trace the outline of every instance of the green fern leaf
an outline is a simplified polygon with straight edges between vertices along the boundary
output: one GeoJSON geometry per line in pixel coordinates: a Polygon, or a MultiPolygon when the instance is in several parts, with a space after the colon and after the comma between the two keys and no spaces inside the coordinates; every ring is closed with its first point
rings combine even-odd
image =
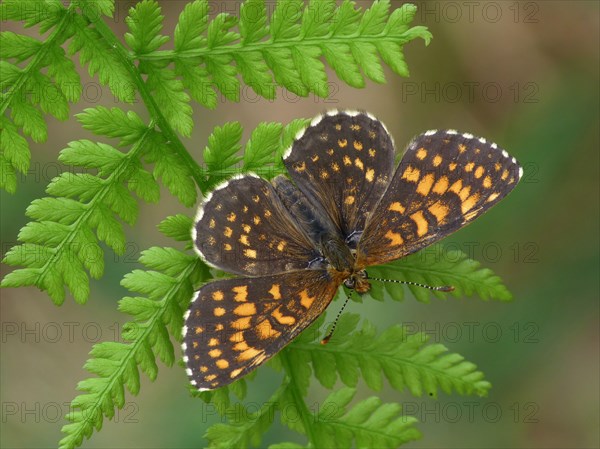
{"type": "Polygon", "coordinates": [[[169,216],[159,224],[158,229],[166,236],[178,241],[188,242],[191,237],[191,231],[193,224],[192,220],[187,216],[180,214],[169,216]]]}
{"type": "Polygon", "coordinates": [[[263,435],[269,428],[273,422],[275,412],[277,411],[279,398],[286,385],[284,382],[268,400],[263,403],[259,410],[251,412],[242,403],[236,403],[225,410],[224,415],[239,417],[233,424],[216,424],[210,427],[206,432],[204,436],[209,442],[208,447],[218,449],[236,448],[241,449],[259,446],[263,435]]]}
{"type": "MultiPolygon", "coordinates": [[[[193,127],[192,116],[192,110],[189,104],[189,97],[184,91],[184,86],[182,81],[176,78],[176,72],[167,68],[162,62],[145,61],[140,64],[140,72],[148,74],[146,86],[153,95],[155,103],[160,105],[161,111],[171,126],[185,136],[190,136],[193,127]]],[[[161,14],[161,9],[155,0],[143,0],[130,10],[130,13],[126,20],[130,32],[125,35],[126,42],[136,54],[140,56],[151,53],[159,48],[169,40],[168,36],[160,35],[164,18],[161,14]]]]}
{"type": "Polygon", "coordinates": [[[377,1],[363,14],[351,0],[345,0],[338,8],[333,0],[311,1],[306,8],[301,0],[279,1],[269,19],[264,1],[253,0],[243,3],[239,19],[229,14],[220,14],[208,22],[208,9],[206,1],[196,1],[186,6],[180,17],[175,34],[175,48],[174,52],[154,51],[149,53],[135,52],[141,67],[151,63],[165,67],[174,62],[176,74],[182,77],[183,85],[195,100],[210,108],[216,107],[215,87],[230,101],[240,101],[240,81],[237,75],[260,96],[270,99],[275,97],[275,83],[301,96],[312,93],[319,96],[328,96],[328,81],[321,55],[342,80],[355,87],[364,87],[364,76],[378,83],[386,82],[380,59],[401,75],[409,74],[402,54],[402,46],[417,37],[429,42],[431,35],[424,27],[407,27],[414,15],[415,6],[405,5],[389,14],[390,1],[377,1]],[[232,30],[238,24],[239,33],[232,30]]]}
{"type": "Polygon", "coordinates": [[[241,148],[240,142],[243,129],[239,122],[230,122],[221,127],[216,127],[213,131],[208,140],[208,145],[203,152],[203,158],[210,174],[207,184],[209,188],[213,186],[220,181],[230,176],[233,172],[232,167],[242,159],[238,154],[241,148]]]}
{"type": "Polygon", "coordinates": [[[126,23],[131,32],[125,34],[125,41],[132,50],[138,54],[146,54],[156,50],[169,41],[169,36],[160,35],[163,26],[162,23],[164,18],[161,14],[161,9],[155,1],[151,0],[144,0],[134,5],[126,19],[126,23]]]}
{"type": "Polygon", "coordinates": [[[260,41],[268,35],[267,14],[265,3],[263,0],[249,0],[242,3],[240,10],[240,17],[239,26],[241,38],[244,45],[255,43],[260,41]]]}
{"type": "Polygon", "coordinates": [[[175,360],[175,354],[170,335],[180,340],[183,312],[193,293],[193,281],[208,276],[207,267],[196,258],[182,253],[172,248],[151,248],[142,252],[140,260],[150,271],[135,270],[124,278],[122,284],[131,291],[142,293],[143,297],[125,297],[119,303],[119,310],[132,315],[132,321],[123,326],[122,337],[125,343],[103,342],[95,345],[84,368],[97,376],[86,379],[78,384],[78,389],[84,392],[73,400],[71,405],[72,411],[66,416],[70,423],[63,427],[64,437],[60,443],[60,448],[73,448],[81,444],[84,437],[89,438],[95,428],[100,430],[104,417],[113,418],[116,408],[123,408],[125,401],[125,386],[132,395],[138,395],[140,387],[140,369],[153,381],[159,372],[156,363],[157,356],[166,366],[171,366],[175,360]]]}
{"type": "Polygon", "coordinates": [[[68,52],[72,55],[78,52],[80,60],[81,66],[87,66],[89,75],[93,77],[94,75],[98,74],[98,79],[101,84],[108,85],[112,93],[121,101],[130,103],[134,101],[134,91],[131,87],[136,85],[126,68],[122,63],[117,54],[115,49],[107,42],[95,28],[89,26],[85,19],[80,16],[75,16],[72,22],[75,32],[70,44],[68,52]]]}
{"type": "Polygon", "coordinates": [[[438,388],[449,394],[453,391],[463,394],[476,394],[484,397],[491,386],[474,364],[464,361],[463,357],[457,354],[448,354],[445,346],[437,344],[426,346],[429,337],[420,333],[408,335],[405,329],[400,326],[392,326],[378,336],[373,325],[366,320],[360,331],[355,331],[360,317],[354,314],[343,314],[340,319],[335,332],[327,345],[321,345],[318,333],[303,333],[307,336],[297,340],[289,346],[291,352],[299,352],[310,358],[316,377],[323,386],[331,389],[339,377],[344,384],[355,387],[361,374],[369,388],[379,391],[382,387],[382,373],[393,387],[400,392],[407,388],[414,396],[421,396],[424,392],[436,397],[438,388]]]}
{"type": "Polygon", "coordinates": [[[141,119],[135,112],[131,111],[126,112],[118,108],[113,108],[109,109],[99,105],[98,107],[85,109],[84,112],[76,115],[83,127],[97,135],[105,136],[113,138],[120,138],[119,146],[126,146],[131,144],[140,139],[143,134],[147,131],[147,127],[141,119]]]}
{"type": "Polygon", "coordinates": [[[245,148],[243,159],[243,171],[254,171],[258,172],[266,166],[273,166],[281,155],[279,152],[283,149],[281,146],[281,135],[283,127],[280,123],[260,123],[254,130],[245,148]]]}
{"type": "Polygon", "coordinates": [[[407,442],[416,440],[421,437],[420,432],[412,426],[417,420],[412,417],[401,416],[401,405],[391,403],[383,404],[379,398],[371,397],[358,403],[350,411],[345,410],[355,393],[355,389],[344,388],[331,394],[324,402],[315,418],[316,422],[316,427],[322,447],[351,447],[354,440],[356,447],[396,447],[407,442]]]}
{"type": "MultiPolygon", "coordinates": [[[[417,253],[388,264],[368,269],[371,276],[380,278],[421,283],[433,286],[452,285],[455,289],[453,295],[457,297],[477,295],[484,300],[495,299],[502,301],[510,301],[513,297],[500,278],[489,269],[481,267],[480,263],[468,258],[467,255],[457,250],[446,250],[440,245],[434,245],[417,253]]],[[[382,300],[384,288],[392,299],[399,300],[403,299],[403,291],[390,284],[373,281],[371,297],[382,300]]],[[[432,294],[440,299],[445,299],[447,294],[433,291],[416,286],[408,285],[410,290],[418,301],[427,302],[432,294]]]]}
{"type": "Polygon", "coordinates": [[[125,246],[124,230],[116,217],[132,226],[137,217],[138,205],[128,190],[135,191],[138,196],[147,201],[157,201],[159,193],[158,186],[150,173],[141,166],[140,159],[144,147],[143,142],[148,131],[134,113],[125,114],[117,109],[98,108],[88,110],[78,116],[85,126],[98,133],[106,133],[132,143],[134,138],[138,138],[130,152],[123,153],[110,145],[83,140],[70,143],[59,155],[59,161],[69,166],[98,171],[96,175],[85,173],[65,172],[53,179],[45,190],[51,197],[34,200],[27,210],[27,215],[34,220],[26,225],[19,234],[19,240],[24,243],[13,247],[6,255],[4,261],[10,265],[20,265],[25,267],[8,274],[2,281],[2,287],[15,287],[25,285],[34,285],[47,292],[56,304],[62,304],[65,297],[64,285],[68,287],[76,301],[82,303],[89,297],[89,276],[99,278],[104,270],[103,251],[97,241],[103,241],[118,254],[123,253],[125,246]],[[118,118],[124,129],[119,130],[108,122],[118,118]]]}
{"type": "Polygon", "coordinates": [[[78,3],[81,3],[81,7],[89,13],[90,10],[95,12],[92,14],[87,14],[93,17],[97,17],[99,14],[105,15],[109,17],[113,17],[114,9],[115,7],[114,0],[78,0],[78,3]]]}

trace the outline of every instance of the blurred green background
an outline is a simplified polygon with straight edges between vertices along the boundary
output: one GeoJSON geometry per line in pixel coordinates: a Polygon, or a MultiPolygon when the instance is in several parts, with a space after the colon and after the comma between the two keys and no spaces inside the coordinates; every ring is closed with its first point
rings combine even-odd
{"type": "MultiPolygon", "coordinates": [[[[420,40],[408,44],[404,51],[412,76],[404,80],[387,71],[388,83],[354,91],[331,76],[332,93],[328,99],[302,98],[278,90],[278,101],[260,100],[247,88],[239,105],[221,101],[215,112],[196,107],[194,137],[183,142],[198,161],[212,127],[237,119],[245,127],[245,138],[260,121],[289,121],[298,117],[310,117],[330,108],[365,108],[386,123],[400,150],[413,135],[431,128],[455,128],[494,140],[519,159],[525,168],[525,177],[513,193],[485,216],[444,241],[459,248],[502,277],[516,299],[511,303],[484,302],[476,298],[420,303],[409,297],[402,303],[369,301],[349,304],[349,310],[369,318],[380,330],[401,321],[477,364],[494,386],[486,399],[440,395],[440,399],[416,398],[384,387],[382,399],[404,403],[405,411],[418,417],[424,438],[407,446],[419,448],[550,448],[599,446],[599,184],[599,2],[586,1],[494,2],[419,2],[415,24],[427,25],[435,38],[427,49],[420,40]]],[[[1,395],[1,447],[38,448],[55,446],[78,381],[88,376],[82,367],[94,342],[114,339],[126,317],[116,311],[117,300],[127,293],[118,283],[124,274],[134,269],[140,251],[153,245],[174,245],[158,233],[156,226],[165,216],[179,212],[192,215],[164,190],[159,205],[142,204],[137,228],[127,230],[130,244],[124,257],[106,253],[106,276],[93,282],[91,298],[85,306],[76,305],[70,297],[60,309],[35,288],[2,290],[1,395]]],[[[197,447],[205,444],[202,436],[209,425],[220,420],[213,409],[188,396],[186,375],[180,366],[169,369],[161,365],[156,383],[143,379],[140,397],[128,396],[126,407],[83,447],[93,448],[132,447],[163,448],[197,447]]],[[[2,194],[1,234],[3,254],[15,243],[19,229],[26,224],[25,209],[32,200],[43,196],[46,184],[62,170],[55,158],[71,139],[94,138],[74,121],[59,122],[49,118],[49,142],[33,146],[31,173],[20,178],[17,195],[2,194]]],[[[81,71],[86,87],[83,100],[72,109],[72,114],[94,105],[118,106],[110,93],[81,71]]],[[[257,406],[272,393],[274,375],[264,367],[250,387],[250,400],[257,406]]],[[[162,2],[167,34],[171,33],[185,1],[162,2]]],[[[283,427],[275,426],[267,435],[262,445],[289,439],[302,441],[283,427]]],[[[122,2],[111,26],[120,37],[125,31],[123,20],[131,2],[122,2]]],[[[215,11],[236,12],[236,2],[211,2],[215,11]]],[[[323,390],[315,387],[308,402],[315,405],[322,398],[323,390]]],[[[130,107],[146,117],[142,104],[130,107]]],[[[22,31],[13,24],[2,24],[4,29],[22,31]]],[[[361,386],[360,398],[372,394],[361,386]]],[[[2,266],[3,276],[11,268],[2,266]]]]}

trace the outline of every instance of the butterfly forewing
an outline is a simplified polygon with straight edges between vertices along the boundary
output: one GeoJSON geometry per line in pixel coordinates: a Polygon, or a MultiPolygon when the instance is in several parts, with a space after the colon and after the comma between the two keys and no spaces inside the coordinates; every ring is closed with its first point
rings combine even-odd
{"type": "Polygon", "coordinates": [[[228,272],[250,275],[264,275],[306,268],[309,261],[318,256],[314,246],[303,231],[293,221],[289,213],[284,207],[271,184],[263,179],[248,174],[231,180],[215,189],[200,209],[194,227],[194,241],[197,252],[210,264],[228,272]]]}
{"type": "Polygon", "coordinates": [[[323,208],[344,238],[357,231],[362,231],[366,218],[385,190],[393,174],[393,142],[382,123],[364,113],[335,111],[329,115],[317,117],[298,139],[293,143],[290,153],[283,159],[292,179],[300,190],[318,206],[323,208]]]}
{"type": "Polygon", "coordinates": [[[236,278],[216,281],[204,285],[197,293],[190,307],[183,330],[183,351],[191,383],[201,389],[213,389],[232,382],[264,362],[280,350],[318,317],[332,300],[341,282],[324,270],[302,270],[277,275],[252,278],[236,278]]]}
{"type": "Polygon", "coordinates": [[[522,170],[517,161],[496,145],[480,138],[451,131],[430,131],[419,136],[410,143],[399,165],[389,186],[380,202],[369,218],[358,246],[356,266],[365,266],[385,263],[417,251],[457,230],[479,216],[507,195],[517,184],[522,174],[522,170]]]}

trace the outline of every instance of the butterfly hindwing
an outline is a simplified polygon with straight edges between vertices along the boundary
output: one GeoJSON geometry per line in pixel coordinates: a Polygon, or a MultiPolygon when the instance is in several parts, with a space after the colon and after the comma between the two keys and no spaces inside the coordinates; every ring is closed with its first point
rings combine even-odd
{"type": "Polygon", "coordinates": [[[309,261],[317,256],[314,246],[287,211],[270,183],[253,175],[244,175],[230,180],[215,189],[207,198],[199,210],[194,226],[193,237],[196,250],[202,258],[215,267],[232,273],[250,275],[264,275],[306,268],[309,261]]]}
{"type": "Polygon", "coordinates": [[[522,174],[522,170],[517,161],[496,145],[484,139],[450,130],[446,131],[429,131],[415,138],[409,145],[386,192],[368,220],[358,245],[357,266],[364,266],[380,264],[411,254],[459,229],[482,214],[508,194],[517,184],[522,174]]]}
{"type": "Polygon", "coordinates": [[[289,152],[284,158],[284,163],[297,187],[318,207],[322,207],[344,238],[363,229],[366,218],[385,190],[392,176],[394,149],[391,137],[381,122],[364,113],[349,111],[332,111],[331,113],[315,118],[293,144],[289,152]]]}
{"type": "Polygon", "coordinates": [[[232,382],[263,363],[280,350],[321,315],[333,298],[342,280],[333,278],[326,270],[303,270],[270,276],[251,278],[235,278],[215,281],[205,284],[197,293],[190,307],[183,330],[183,351],[191,382],[199,389],[214,389],[232,382]]]}

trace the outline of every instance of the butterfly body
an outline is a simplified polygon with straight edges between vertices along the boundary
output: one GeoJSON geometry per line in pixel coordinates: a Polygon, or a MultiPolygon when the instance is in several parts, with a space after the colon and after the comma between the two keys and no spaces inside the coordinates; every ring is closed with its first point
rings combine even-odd
{"type": "Polygon", "coordinates": [[[399,166],[394,166],[394,144],[384,125],[369,114],[351,111],[333,111],[316,118],[297,137],[283,159],[291,179],[279,175],[271,182],[250,174],[235,177],[215,188],[200,207],[193,230],[195,248],[200,257],[212,266],[241,276],[207,283],[197,292],[185,318],[183,351],[190,382],[200,389],[213,389],[232,382],[261,364],[280,350],[324,312],[340,286],[344,285],[361,294],[368,292],[371,285],[365,270],[368,266],[382,264],[418,251],[467,224],[490,208],[512,190],[522,175],[522,170],[516,161],[494,143],[454,131],[429,131],[418,136],[410,143],[399,166]]]}

